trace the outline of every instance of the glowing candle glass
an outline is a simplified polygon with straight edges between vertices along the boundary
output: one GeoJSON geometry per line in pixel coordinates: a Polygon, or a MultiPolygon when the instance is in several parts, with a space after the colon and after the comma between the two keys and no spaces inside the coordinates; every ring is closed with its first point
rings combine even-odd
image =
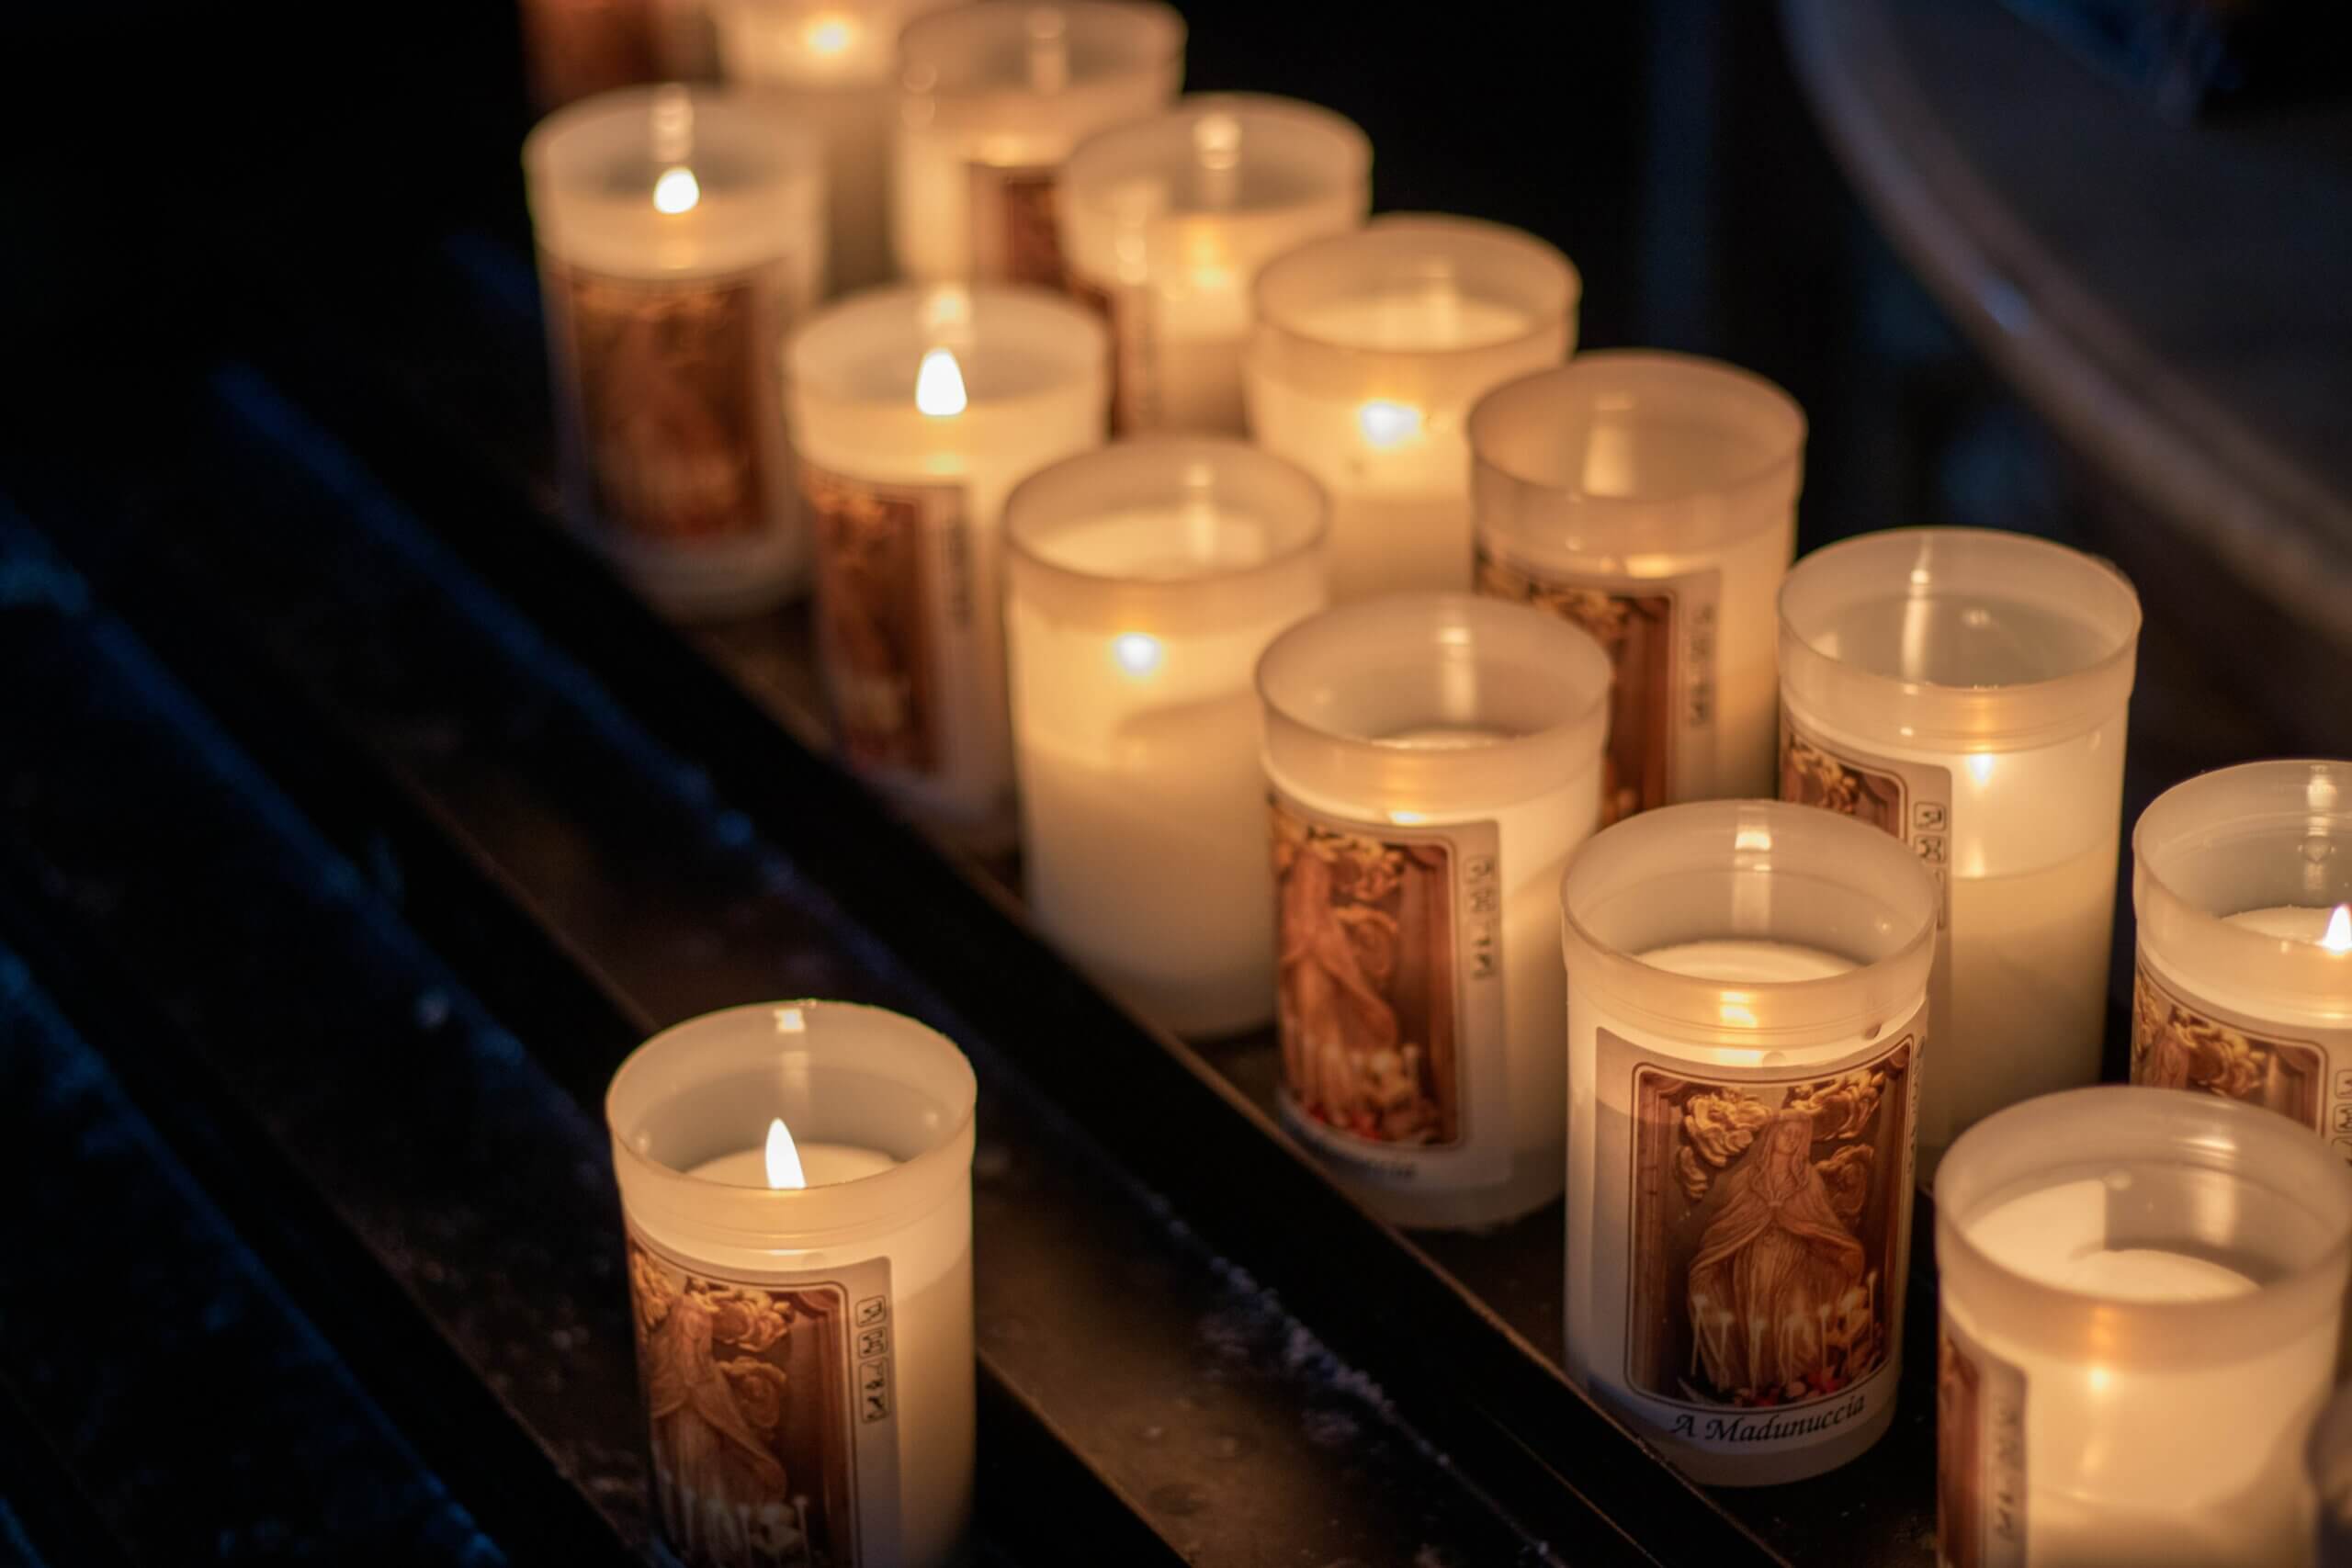
{"type": "Polygon", "coordinates": [[[1024,481],[1007,505],[1009,647],[1029,904],[1061,948],[1150,1017],[1181,1033],[1220,1034],[1263,1023],[1273,1010],[1272,887],[1267,862],[1255,665],[1272,637],[1324,604],[1326,501],[1314,480],[1290,464],[1237,442],[1157,438],[1113,446],[1058,464],[1024,481]]]}
{"type": "Polygon", "coordinates": [[[1560,886],[1561,937],[1567,977],[1568,1111],[1566,1311],[1570,1374],[1701,1482],[1769,1484],[1816,1474],[1857,1457],[1883,1433],[1895,1412],[1913,1189],[1913,1125],[1939,892],[1913,855],[1882,833],[1827,814],[1766,801],[1724,801],[1666,807],[1602,830],[1574,858],[1560,886]]]}
{"type": "Polygon", "coordinates": [[[972,1493],[975,1390],[970,1254],[975,1077],[957,1046],[921,1024],[884,1010],[832,1001],[731,1008],[656,1034],[621,1065],[605,1106],[628,1238],[628,1275],[649,1415],[656,1517],[685,1568],[720,1568],[747,1561],[881,1562],[935,1568],[958,1559],[972,1493]]]}
{"type": "Polygon", "coordinates": [[[808,554],[784,434],[775,359],[789,326],[820,292],[824,245],[821,175],[812,145],[765,105],[732,95],[673,85],[600,96],[553,115],[532,132],[525,150],[548,321],[569,509],[576,523],[654,602],[681,615],[741,613],[775,602],[801,583],[808,554]]]}
{"type": "Polygon", "coordinates": [[[1662,352],[1613,351],[1589,355],[1498,389],[1470,414],[1479,591],[1535,604],[1585,626],[1609,649],[1617,671],[1605,821],[1669,802],[1771,794],[1777,700],[1775,593],[1792,554],[1805,422],[1799,406],[1770,382],[1718,362],[1662,352]]]}
{"type": "Polygon", "coordinates": [[[1039,5],[1024,0],[984,0],[910,25],[902,36],[894,233],[899,266],[912,279],[1025,283],[1060,289],[1067,280],[1057,215],[1058,173],[1073,148],[1094,131],[1155,112],[1173,97],[1181,83],[1185,30],[1180,17],[1165,5],[1099,0],[1039,5]]]}
{"type": "Polygon", "coordinates": [[[1537,239],[1506,227],[1455,217],[1382,217],[1358,231],[1307,243],[1268,263],[1255,284],[1256,324],[1245,372],[1250,426],[1257,442],[1311,470],[1333,496],[1333,596],[1339,603],[1398,589],[1467,591],[1472,585],[1467,412],[1479,397],[1498,384],[1560,361],[1573,347],[1579,278],[1564,255],[1537,239]]]}
{"type": "Polygon", "coordinates": [[[775,94],[788,112],[820,140],[823,152],[830,207],[831,284],[839,292],[888,281],[894,273],[888,238],[888,200],[898,97],[896,75],[898,35],[908,21],[953,0],[709,0],[721,73],[730,83],[775,94]]]}
{"type": "Polygon", "coordinates": [[[2352,1158],[2352,762],[2278,760],[2224,769],[2175,786],[2146,809],[2133,834],[2138,953],[2132,1072],[2134,1082],[2208,1092],[2267,1107],[2330,1139],[2338,1153],[2352,1158]]]}
{"type": "Polygon", "coordinates": [[[873,291],[830,306],[792,340],[786,361],[791,412],[814,539],[818,651],[847,760],[917,815],[978,841],[1011,835],[1012,777],[1004,674],[1000,522],[1006,496],[1022,478],[1102,441],[1108,348],[1101,321],[1083,307],[1031,290],[944,288],[873,291]]]}
{"type": "Polygon", "coordinates": [[[2127,700],[2133,682],[2140,609],[2131,584],[2109,565],[2044,540],[1990,531],[1920,528],[1867,535],[1813,553],[1792,570],[1781,590],[1781,797],[1864,819],[1905,840],[1945,885],[1944,934],[1932,991],[1936,1055],[1924,1082],[1918,1144],[1927,1174],[1958,1134],[2004,1104],[2098,1077],[2118,860],[2127,700]]]}
{"type": "Polygon", "coordinates": [[[1942,1313],[1938,1416],[1941,1562],[2038,1568],[2303,1562],[2310,1543],[2300,1448],[2332,1384],[2352,1239],[2352,1173],[2322,1145],[2264,1111],[2209,1096],[2113,1085],[2052,1095],[1996,1113],[1958,1139],[1938,1176],[1936,1245],[1942,1313]]]}
{"type": "Polygon", "coordinates": [[[1544,1203],[1562,1190],[1565,1073],[1555,888],[1569,854],[1596,827],[1609,673],[1605,656],[1584,633],[1531,610],[1462,595],[1411,593],[1328,610],[1277,637],[1260,664],[1277,894],[1277,1020],[1282,1040],[1283,1121],[1369,1208],[1401,1225],[1465,1227],[1506,1221],[1544,1203]]]}
{"type": "Polygon", "coordinates": [[[1369,208],[1370,144],[1357,126],[1327,110],[1295,101],[1252,94],[1187,96],[1170,112],[1101,133],[1071,153],[1062,176],[1061,234],[1074,288],[1092,299],[1112,321],[1118,355],[1114,424],[1122,431],[1162,429],[1244,433],[1241,363],[1251,324],[1251,290],[1261,266],[1299,243],[1361,226],[1369,208]]]}

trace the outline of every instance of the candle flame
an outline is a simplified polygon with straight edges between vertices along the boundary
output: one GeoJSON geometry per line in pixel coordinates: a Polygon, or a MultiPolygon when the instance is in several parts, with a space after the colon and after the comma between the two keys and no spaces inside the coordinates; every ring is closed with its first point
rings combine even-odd
{"type": "Polygon", "coordinates": [[[827,14],[811,18],[804,30],[804,40],[811,52],[825,56],[836,56],[847,50],[852,39],[852,30],[848,20],[841,16],[827,14]]]}
{"type": "Polygon", "coordinates": [[[1420,434],[1423,417],[1420,410],[1411,405],[1383,400],[1376,400],[1363,403],[1359,412],[1359,424],[1365,440],[1374,448],[1384,450],[1393,448],[1420,434]]]}
{"type": "Polygon", "coordinates": [[[2321,941],[2321,945],[2332,952],[2352,952],[2352,903],[2337,905],[2332,914],[2321,941]]]}
{"type": "Polygon", "coordinates": [[[1164,660],[1164,648],[1159,639],[1147,634],[1130,633],[1121,635],[1113,641],[1114,660],[1130,675],[1139,677],[1149,675],[1160,666],[1164,660]]]}
{"type": "Polygon", "coordinates": [[[928,350],[920,364],[915,390],[915,404],[922,414],[933,417],[949,417],[962,413],[967,406],[967,390],[960,368],[952,352],[944,347],[928,350]]]}
{"type": "Polygon", "coordinates": [[[807,1182],[796,1144],[783,1119],[772,1119],[765,1144],[764,1157],[768,1185],[772,1189],[805,1189],[807,1182]]]}
{"type": "Polygon", "coordinates": [[[701,196],[698,181],[691,169],[682,165],[667,169],[657,178],[653,191],[653,202],[657,209],[665,215],[678,215],[689,211],[698,205],[701,196]]]}

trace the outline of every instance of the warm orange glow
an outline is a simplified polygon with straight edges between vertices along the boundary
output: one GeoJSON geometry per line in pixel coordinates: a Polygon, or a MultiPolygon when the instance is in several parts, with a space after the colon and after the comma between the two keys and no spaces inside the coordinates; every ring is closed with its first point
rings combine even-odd
{"type": "Polygon", "coordinates": [[[2321,945],[2333,952],[2352,952],[2352,904],[2339,904],[2333,912],[2321,941],[2321,945]]]}
{"type": "Polygon", "coordinates": [[[828,14],[810,18],[804,30],[804,40],[810,51],[822,56],[838,56],[847,50],[852,40],[852,28],[847,17],[828,14]]]}
{"type": "Polygon", "coordinates": [[[698,181],[691,169],[682,165],[666,169],[656,180],[653,191],[653,205],[664,215],[677,215],[689,211],[698,205],[701,196],[698,181]]]}
{"type": "Polygon", "coordinates": [[[915,404],[922,414],[933,417],[948,417],[962,413],[967,406],[967,389],[959,367],[952,352],[943,347],[927,351],[920,364],[915,390],[915,404]]]}
{"type": "Polygon", "coordinates": [[[764,1154],[767,1181],[770,1189],[802,1189],[808,1186],[797,1146],[783,1119],[772,1119],[766,1141],[764,1154]]]}
{"type": "Polygon", "coordinates": [[[1375,400],[1365,403],[1359,409],[1358,423],[1367,443],[1376,449],[1392,449],[1418,436],[1422,433],[1423,417],[1420,409],[1411,405],[1385,400],[1375,400]]]}

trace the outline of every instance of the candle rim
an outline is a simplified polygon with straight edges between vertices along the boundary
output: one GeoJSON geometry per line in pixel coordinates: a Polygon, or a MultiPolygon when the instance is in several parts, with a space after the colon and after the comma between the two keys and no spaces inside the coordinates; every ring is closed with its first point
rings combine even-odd
{"type": "Polygon", "coordinates": [[[1116,203],[1099,198],[1117,191],[1135,175],[1124,166],[1110,172],[1092,167],[1132,149],[1146,149],[1173,130],[1183,127],[1182,146],[1192,146],[1191,127],[1208,116],[1225,114],[1240,120],[1319,139],[1319,150],[1332,158],[1329,171],[1318,169],[1311,188],[1282,202],[1226,207],[1171,206],[1149,214],[1148,223],[1184,221],[1202,217],[1242,217],[1291,212],[1307,209],[1368,186],[1373,151],[1369,136],[1353,120],[1323,106],[1281,95],[1250,92],[1186,93],[1158,113],[1102,129],[1080,141],[1064,163],[1059,192],[1070,209],[1115,222],[1122,220],[1116,203]]]}
{"type": "MultiPolygon", "coordinates": [[[[1560,332],[1573,321],[1581,305],[1582,273],[1561,249],[1525,230],[1488,220],[1441,212],[1408,211],[1380,214],[1358,229],[1309,240],[1269,261],[1258,273],[1250,288],[1254,322],[1267,332],[1283,334],[1330,353],[1372,359],[1400,358],[1443,363],[1510,351],[1560,332]],[[1528,310],[1527,325],[1508,335],[1468,344],[1407,349],[1368,344],[1302,325],[1295,312],[1272,301],[1287,281],[1286,275],[1353,250],[1398,237],[1421,243],[1412,248],[1426,255],[1449,257],[1469,249],[1525,260],[1549,271],[1544,299],[1532,305],[1503,298],[1499,289],[1463,297],[1528,310]]],[[[1351,294],[1316,299],[1318,306],[1378,299],[1380,294],[1351,294]]]]}
{"type": "Polygon", "coordinates": [[[1190,29],[1180,12],[1161,0],[970,0],[939,6],[916,16],[899,31],[895,51],[897,75],[910,94],[969,104],[1007,97],[1031,103],[1111,85],[1182,64],[1190,29]],[[1068,85],[1057,91],[1041,91],[1030,85],[1026,72],[1007,79],[921,78],[926,66],[936,74],[940,62],[963,63],[971,61],[989,42],[1024,43],[1030,39],[1029,17],[1039,9],[1057,11],[1102,29],[1088,41],[1091,50],[1101,51],[1080,73],[1074,28],[1063,35],[1071,47],[1068,85]],[[964,34],[989,34],[1001,19],[1014,24],[1001,38],[977,39],[964,34]]]}
{"type": "Polygon", "coordinates": [[[788,397],[795,400],[814,398],[842,408],[895,412],[943,426],[1056,399],[1090,378],[1107,388],[1108,335],[1099,317],[1081,304],[1040,289],[982,283],[888,285],[856,292],[825,305],[794,328],[784,349],[788,397]],[[967,397],[961,413],[937,418],[921,414],[913,400],[922,356],[943,346],[954,355],[967,397]],[[895,339],[889,355],[904,353],[907,378],[902,390],[868,393],[853,385],[856,369],[885,355],[845,351],[833,338],[865,336],[879,321],[895,339]],[[1023,348],[1051,366],[1048,377],[1008,392],[977,373],[1007,333],[1023,338],[1023,348]],[[923,311],[938,299],[960,293],[968,300],[968,319],[928,333],[921,324],[923,311]],[[1053,322],[1043,332],[1021,333],[1019,322],[1053,322]],[[896,342],[907,321],[916,324],[896,342]]]}

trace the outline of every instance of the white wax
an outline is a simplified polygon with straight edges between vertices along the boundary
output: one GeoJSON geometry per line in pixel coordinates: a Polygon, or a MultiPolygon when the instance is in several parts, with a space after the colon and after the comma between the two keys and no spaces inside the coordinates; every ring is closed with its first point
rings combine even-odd
{"type": "Polygon", "coordinates": [[[1798,944],[1744,939],[1729,939],[1675,944],[1649,950],[1636,955],[1641,963],[1675,974],[1707,979],[1745,983],[1803,981],[1845,973],[1856,967],[1852,961],[1832,953],[1798,944]]]}
{"type": "Polygon", "coordinates": [[[2225,923],[2248,929],[2261,934],[2318,944],[2322,944],[2335,907],[2309,908],[2295,906],[2280,906],[2246,911],[2225,917],[2225,923]]]}
{"type": "MultiPolygon", "coordinates": [[[[895,1166],[899,1162],[885,1152],[855,1145],[809,1142],[797,1144],[806,1185],[813,1187],[850,1181],[895,1166]]],[[[764,1145],[715,1157],[684,1173],[704,1180],[755,1188],[768,1188],[764,1145]]]]}
{"type": "MultiPolygon", "coordinates": [[[[2301,1471],[2297,1456],[2307,1423],[2328,1387],[2336,1350],[2332,1323],[2236,1362],[2159,1368],[2101,1365],[2092,1344],[2065,1358],[2002,1337],[1968,1318],[1964,1303],[1947,1298],[1946,1307],[1967,1336],[2024,1376],[2026,1562],[2068,1568],[2122,1562],[2159,1564],[2290,1562],[2302,1560],[2301,1471]]],[[[2256,1281],[2220,1262],[2159,1248],[2106,1247],[2110,1189],[2098,1178],[2085,1178],[2007,1200],[1968,1223],[1968,1236],[1999,1263],[2051,1285],[2138,1303],[2210,1302],[2252,1292],[2256,1281]]]]}

